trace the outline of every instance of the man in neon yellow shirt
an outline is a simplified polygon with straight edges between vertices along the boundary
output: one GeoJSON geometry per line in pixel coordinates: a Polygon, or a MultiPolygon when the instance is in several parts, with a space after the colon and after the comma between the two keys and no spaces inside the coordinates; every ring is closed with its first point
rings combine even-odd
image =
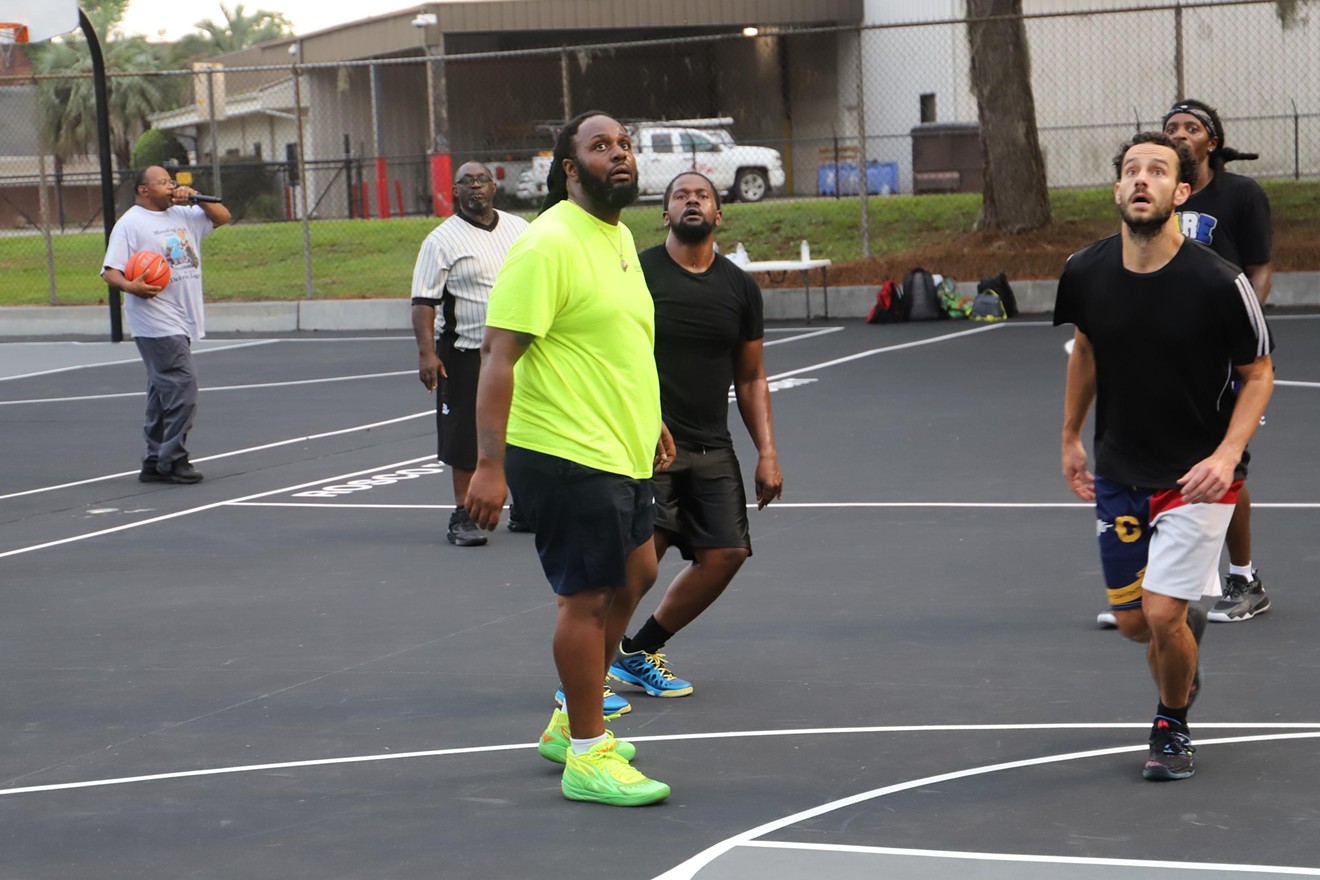
{"type": "Polygon", "coordinates": [[[619,222],[621,210],[638,196],[636,163],[628,130],[608,115],[592,111],[571,120],[558,137],[542,212],[511,248],[489,299],[476,410],[478,458],[465,505],[473,521],[489,531],[497,526],[508,488],[516,494],[520,514],[532,525],[543,569],[558,598],[553,652],[566,700],[541,736],[540,755],[565,764],[561,788],[567,798],[634,807],[664,800],[670,788],[637,772],[630,763],[636,748],[611,736],[602,719],[604,674],[638,601],[657,576],[650,477],[654,465],[666,468],[674,455],[672,440],[662,433],[658,379],[654,357],[654,311],[629,230],[619,222]]]}

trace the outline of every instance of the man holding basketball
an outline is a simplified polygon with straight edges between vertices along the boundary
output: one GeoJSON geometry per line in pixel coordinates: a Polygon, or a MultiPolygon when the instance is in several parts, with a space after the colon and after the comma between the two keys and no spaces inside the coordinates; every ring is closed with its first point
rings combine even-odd
{"type": "Polygon", "coordinates": [[[448,542],[457,546],[482,546],[488,538],[472,521],[463,505],[477,459],[475,413],[482,340],[490,291],[511,245],[528,225],[521,217],[494,209],[495,182],[488,168],[479,162],[467,162],[457,169],[453,190],[456,213],[433,230],[423,242],[415,266],[412,287],[412,323],[418,348],[419,378],[430,393],[439,390],[436,400],[439,459],[450,467],[456,508],[450,518],[446,533],[448,542]]]}
{"type": "Polygon", "coordinates": [[[198,389],[190,342],[205,337],[200,241],[232,218],[221,202],[190,203],[198,193],[187,185],[177,185],[163,166],[149,166],[135,177],[136,201],[113,227],[103,263],[102,279],[130,295],[124,302],[124,314],[149,376],[144,434],[147,449],[139,476],[141,482],[197,483],[204,478],[190,462],[185,444],[195,416],[198,389]],[[149,285],[143,277],[126,278],[131,256],[141,251],[160,253],[169,261],[170,277],[164,287],[149,285]]]}
{"type": "Polygon", "coordinates": [[[1070,256],[1059,282],[1053,323],[1075,325],[1074,343],[1068,364],[1061,443],[1063,475],[1078,498],[1095,503],[1100,553],[1108,595],[1121,633],[1145,645],[1159,697],[1142,775],[1151,780],[1184,779],[1194,774],[1193,755],[1187,715],[1198,688],[1199,641],[1206,615],[1196,602],[1207,583],[1216,579],[1219,555],[1246,471],[1244,452],[1272,393],[1271,342],[1257,297],[1240,269],[1184,235],[1174,212],[1189,196],[1197,168],[1191,152],[1160,131],[1137,134],[1117,155],[1114,197],[1122,219],[1121,231],[1070,256]],[[1094,400],[1096,473],[1089,472],[1081,432],[1094,400]],[[1236,396],[1225,381],[1232,372],[1242,380],[1236,396]]]}

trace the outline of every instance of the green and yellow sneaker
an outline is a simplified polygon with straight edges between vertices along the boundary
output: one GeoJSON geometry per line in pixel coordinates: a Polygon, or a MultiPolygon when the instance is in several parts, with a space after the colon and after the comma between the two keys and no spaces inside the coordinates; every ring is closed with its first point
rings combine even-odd
{"type": "Polygon", "coordinates": [[[595,802],[616,806],[642,806],[662,801],[670,795],[668,784],[649,779],[638,771],[621,755],[618,742],[611,737],[584,754],[578,755],[569,750],[566,755],[566,764],[562,776],[561,789],[565,797],[572,800],[595,802]]]}
{"type": "MultiPolygon", "coordinates": [[[[560,709],[556,709],[547,727],[541,736],[538,745],[538,753],[546,759],[559,764],[566,764],[566,753],[570,750],[570,735],[568,715],[560,709]]],[[[619,755],[628,761],[632,760],[636,753],[635,745],[627,741],[614,739],[612,733],[607,730],[606,732],[619,755]]]]}

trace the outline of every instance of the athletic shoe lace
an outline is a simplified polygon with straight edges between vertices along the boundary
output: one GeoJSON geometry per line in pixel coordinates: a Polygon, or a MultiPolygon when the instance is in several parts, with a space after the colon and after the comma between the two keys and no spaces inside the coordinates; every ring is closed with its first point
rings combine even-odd
{"type": "Polygon", "coordinates": [[[656,672],[666,680],[673,680],[676,676],[668,669],[665,655],[658,653],[646,653],[645,658],[651,665],[655,667],[656,672]]]}
{"type": "Polygon", "coordinates": [[[613,740],[606,748],[599,747],[577,758],[586,761],[600,773],[607,774],[620,784],[630,784],[646,781],[646,777],[638,771],[625,759],[615,751],[613,740]]]}

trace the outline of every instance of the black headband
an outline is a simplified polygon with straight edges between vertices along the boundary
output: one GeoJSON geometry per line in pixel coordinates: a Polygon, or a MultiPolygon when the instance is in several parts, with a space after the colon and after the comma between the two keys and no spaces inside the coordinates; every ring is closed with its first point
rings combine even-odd
{"type": "Polygon", "coordinates": [[[1162,127],[1167,127],[1168,120],[1174,115],[1183,114],[1191,115],[1202,123],[1211,138],[1218,137],[1216,128],[1209,114],[1200,108],[1184,104],[1179,104],[1170,109],[1163,117],[1162,127]]]}

